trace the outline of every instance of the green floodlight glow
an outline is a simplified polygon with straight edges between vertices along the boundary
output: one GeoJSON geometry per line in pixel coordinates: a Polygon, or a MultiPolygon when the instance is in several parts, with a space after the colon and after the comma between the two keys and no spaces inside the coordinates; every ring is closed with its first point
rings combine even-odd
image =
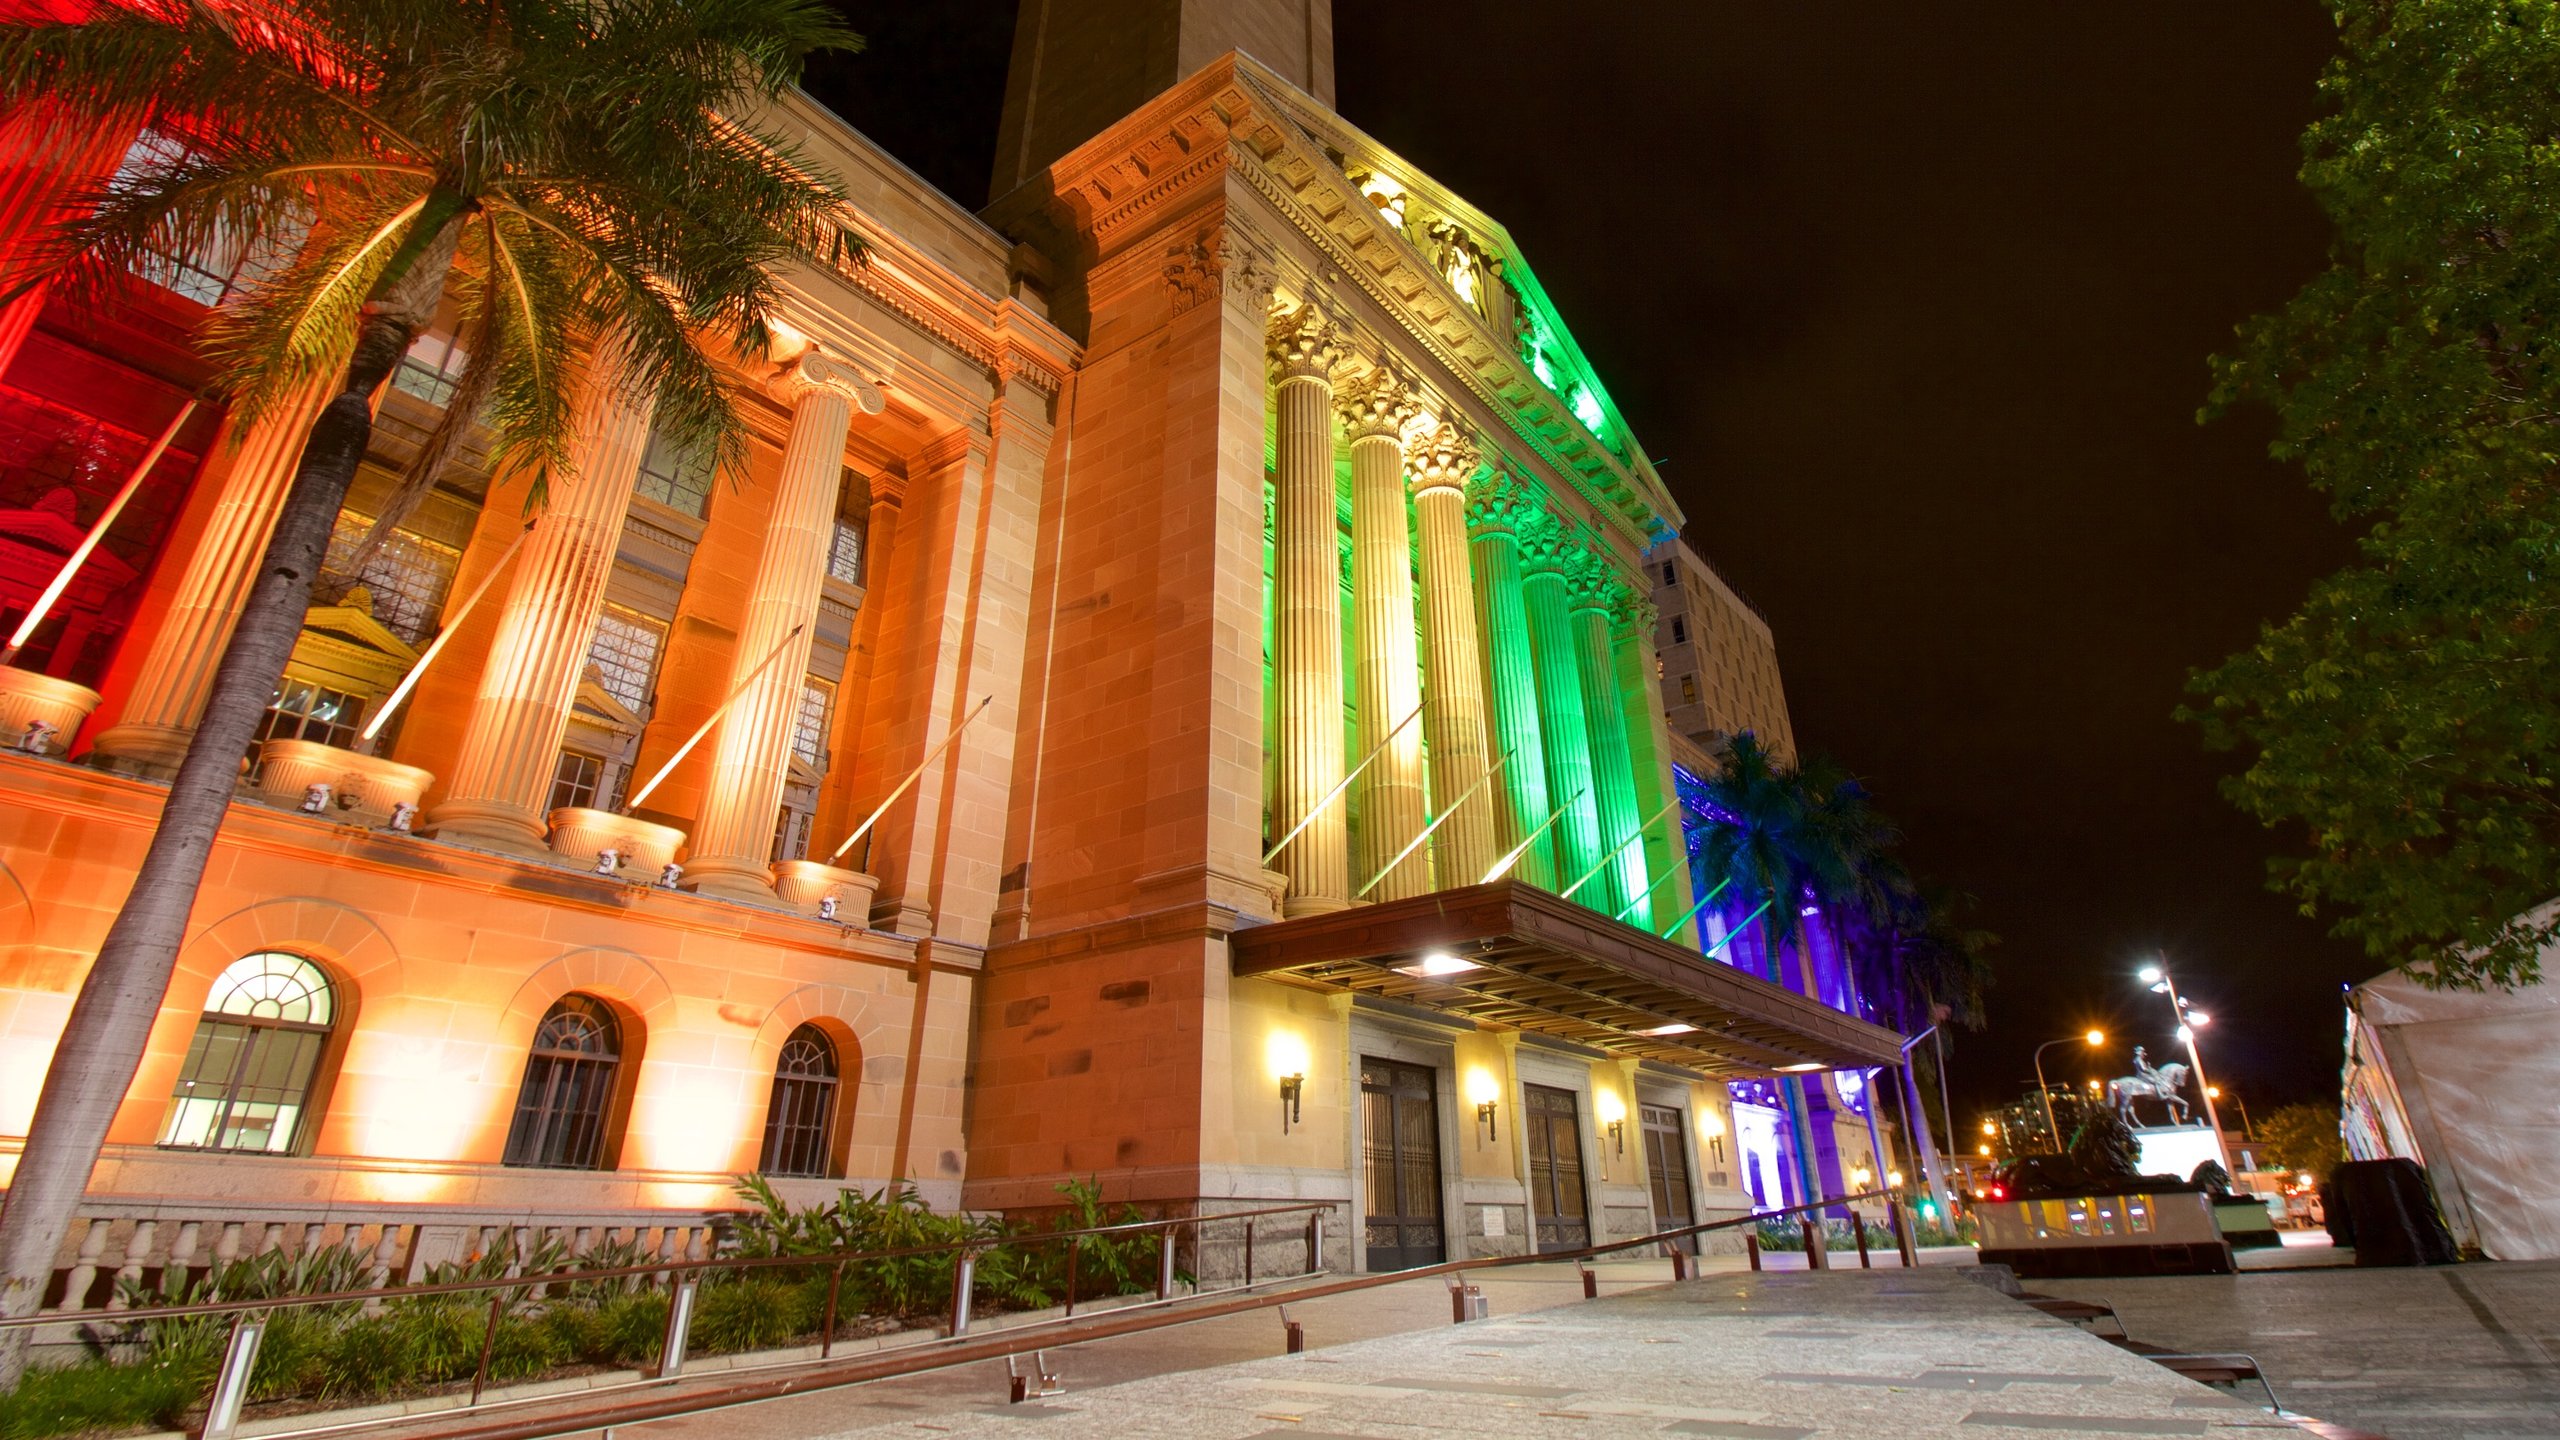
{"type": "Polygon", "coordinates": [[[1551,390],[1555,389],[1555,377],[1551,366],[1543,350],[1532,348],[1529,357],[1533,372],[1540,383],[1551,390]]]}
{"type": "Polygon", "coordinates": [[[1571,407],[1576,417],[1595,435],[1601,434],[1605,427],[1605,418],[1594,391],[1587,385],[1578,385],[1575,389],[1571,401],[1571,407]]]}

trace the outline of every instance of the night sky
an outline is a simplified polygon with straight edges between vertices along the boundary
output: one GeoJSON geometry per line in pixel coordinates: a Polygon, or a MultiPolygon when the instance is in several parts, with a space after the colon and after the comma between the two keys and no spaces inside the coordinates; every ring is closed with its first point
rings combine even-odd
{"type": "MultiPolygon", "coordinates": [[[[2269,420],[2255,413],[2198,426],[2209,356],[2247,315],[2277,306],[2322,264],[2326,225],[2293,176],[2333,32],[2310,2],[1925,7],[1335,0],[1341,112],[1507,225],[1690,517],[1688,535],[1772,620],[1799,739],[1865,776],[1923,877],[1980,897],[1975,922],[2002,935],[1990,1030],[1958,1039],[1959,1109],[2027,1089],[2033,1045],[2097,1024],[2168,1057],[2166,1006],[2130,978],[2143,959],[2165,952],[2194,1004],[2216,1015],[2205,1038],[2212,1077],[2260,1113],[2288,1099],[2335,1099],[2342,985],[2374,967],[2262,886],[2266,857],[2281,846],[2214,793],[2231,764],[2170,719],[2187,671],[2244,644],[2349,550],[2297,473],[2264,458],[2269,420]]],[[[844,0],[873,50],[812,77],[811,90],[963,204],[983,203],[1012,19],[1003,0],[898,7],[844,0]]],[[[2100,1073],[2072,1048],[2049,1052],[2056,1078],[2100,1073]]]]}

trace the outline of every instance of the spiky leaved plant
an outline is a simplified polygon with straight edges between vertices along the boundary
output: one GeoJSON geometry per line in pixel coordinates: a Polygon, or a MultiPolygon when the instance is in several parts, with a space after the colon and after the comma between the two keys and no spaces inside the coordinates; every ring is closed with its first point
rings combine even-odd
{"type": "MultiPolygon", "coordinates": [[[[716,350],[761,354],[784,262],[842,263],[860,250],[842,226],[840,189],[756,117],[795,84],[809,53],[858,45],[822,0],[100,0],[83,22],[0,24],[0,106],[46,100],[92,123],[137,126],[172,143],[92,197],[88,213],[55,232],[32,273],[0,277],[0,297],[48,282],[76,301],[107,297],[125,272],[221,245],[265,260],[209,320],[200,343],[237,428],[302,386],[337,379],[309,439],[142,866],[75,1003],[50,1066],[0,1225],[0,1314],[32,1312],[111,1121],[135,1074],[243,755],[294,646],[334,523],[371,432],[368,399],[452,291],[485,356],[480,413],[498,463],[533,467],[537,485],[566,464],[573,403],[584,387],[609,384],[652,396],[662,430],[734,462],[745,442],[716,350]]],[[[16,1382],[28,1330],[0,1330],[0,1389],[16,1382]]]]}

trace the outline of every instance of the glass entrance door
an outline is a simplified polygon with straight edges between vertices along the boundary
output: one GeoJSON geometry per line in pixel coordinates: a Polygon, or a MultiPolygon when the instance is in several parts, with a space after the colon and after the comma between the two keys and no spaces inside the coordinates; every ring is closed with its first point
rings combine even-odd
{"type": "MultiPolygon", "coordinates": [[[[1670,1230],[1694,1224],[1690,1164],[1678,1110],[1664,1106],[1640,1105],[1639,1112],[1657,1230],[1670,1230]]],[[[1697,1241],[1694,1236],[1681,1242],[1683,1248],[1695,1254],[1697,1241]]]]}
{"type": "Polygon", "coordinates": [[[1368,1270],[1387,1271],[1439,1263],[1444,1257],[1434,1072],[1424,1067],[1365,1057],[1361,1066],[1363,1155],[1366,1190],[1365,1255],[1368,1270]]]}
{"type": "Polygon", "coordinates": [[[1524,1104],[1536,1246],[1539,1252],[1580,1248],[1591,1243],[1576,1097],[1572,1091],[1524,1084],[1524,1104]]]}

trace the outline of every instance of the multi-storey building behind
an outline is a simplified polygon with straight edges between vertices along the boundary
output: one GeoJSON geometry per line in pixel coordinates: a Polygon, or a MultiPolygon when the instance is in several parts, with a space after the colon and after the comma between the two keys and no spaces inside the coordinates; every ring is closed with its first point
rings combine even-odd
{"type": "MultiPolygon", "coordinates": [[[[360,556],[382,498],[448,400],[462,360],[449,324],[422,338],[394,381],[326,577],[218,846],[145,1062],[122,1106],[66,1274],[110,1274],[125,1252],[377,1224],[403,1266],[456,1254],[491,1224],[629,1227],[696,1244],[738,1172],[760,1170],[797,1197],[911,1182],[938,1206],[1042,1207],[1070,1177],[1166,1211],[1326,1200],[1361,1267],[1570,1244],[1743,1207],[1723,1080],[1889,1062],[1892,1035],[1701,954],[1654,671],[1648,552],[1682,517],[1506,231],[1332,112],[1325,4],[1237,4],[1218,24],[1061,0],[1026,11],[994,204],[972,216],[806,99],[783,112],[810,157],[845,179],[869,263],[794,277],[783,343],[736,375],[756,443],[728,473],[671,446],[618,394],[583,395],[575,475],[526,528],[526,477],[462,456],[421,507],[360,556]]],[[[0,1137],[23,1134],[57,1033],[149,836],[311,412],[306,403],[247,426],[210,412],[188,426],[0,688],[0,724],[51,726],[40,752],[0,756],[0,1137]]],[[[0,619],[13,626],[198,375],[186,338],[230,279],[221,256],[135,278],[139,308],[113,317],[21,306],[0,407],[0,619]]]]}
{"type": "Polygon", "coordinates": [[[1673,731],[1712,755],[1730,736],[1750,731],[1781,763],[1794,764],[1797,753],[1772,633],[1766,618],[1683,539],[1673,538],[1646,552],[1646,579],[1658,614],[1653,641],[1661,661],[1661,700],[1673,731]]]}

